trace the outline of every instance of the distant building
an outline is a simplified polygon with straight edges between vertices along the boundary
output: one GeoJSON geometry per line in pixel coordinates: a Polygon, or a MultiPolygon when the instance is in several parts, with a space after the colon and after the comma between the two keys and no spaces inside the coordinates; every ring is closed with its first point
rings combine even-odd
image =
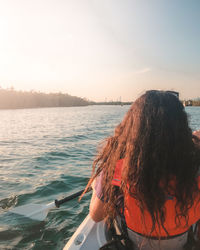
{"type": "Polygon", "coordinates": [[[193,105],[193,101],[191,100],[184,100],[183,103],[184,106],[192,106],[193,105]]]}

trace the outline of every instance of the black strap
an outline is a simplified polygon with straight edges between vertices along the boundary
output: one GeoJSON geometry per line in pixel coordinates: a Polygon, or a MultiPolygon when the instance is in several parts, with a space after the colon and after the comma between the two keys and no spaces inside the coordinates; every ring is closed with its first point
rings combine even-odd
{"type": "MultiPolygon", "coordinates": [[[[116,201],[116,209],[118,214],[120,218],[120,226],[118,219],[116,219],[110,222],[110,225],[108,234],[110,235],[111,239],[111,240],[101,247],[100,250],[132,250],[134,249],[132,241],[129,239],[128,234],[126,222],[123,211],[124,209],[124,199],[123,195],[119,195],[118,199],[116,201]],[[120,234],[117,234],[116,229],[116,225],[120,231],[120,234]]],[[[115,188],[119,190],[119,187],[117,187],[115,188]]]]}
{"type": "MultiPolygon", "coordinates": [[[[121,235],[125,246],[127,250],[132,249],[134,249],[133,244],[133,243],[129,238],[128,233],[127,226],[124,214],[124,196],[120,196],[120,202],[122,205],[122,210],[117,208],[120,219],[121,225],[120,227],[119,224],[118,226],[121,230],[121,235]]],[[[118,224],[118,220],[116,218],[116,223],[118,224]]]]}
{"type": "Polygon", "coordinates": [[[100,248],[99,250],[124,250],[126,249],[126,245],[125,247],[121,242],[122,239],[123,241],[123,237],[122,237],[118,235],[114,237],[116,238],[109,241],[100,248]]]}
{"type": "MultiPolygon", "coordinates": [[[[125,234],[127,233],[121,231],[121,234],[117,234],[116,231],[116,229],[114,221],[113,221],[110,227],[108,232],[110,235],[111,236],[111,240],[110,240],[99,249],[102,250],[133,250],[133,244],[128,237],[129,236],[125,234]]],[[[116,223],[118,222],[116,221],[115,221],[116,223]]],[[[121,230],[121,227],[120,228],[121,230]]]]}
{"type": "Polygon", "coordinates": [[[199,240],[197,235],[198,233],[198,224],[200,221],[200,220],[196,222],[194,226],[193,225],[189,228],[188,232],[188,236],[187,241],[184,247],[184,250],[199,250],[200,248],[200,240],[199,240]]]}
{"type": "Polygon", "coordinates": [[[133,243],[129,238],[128,233],[127,226],[124,214],[125,213],[121,214],[121,225],[122,235],[124,239],[125,247],[126,245],[127,249],[133,249],[133,243]]]}

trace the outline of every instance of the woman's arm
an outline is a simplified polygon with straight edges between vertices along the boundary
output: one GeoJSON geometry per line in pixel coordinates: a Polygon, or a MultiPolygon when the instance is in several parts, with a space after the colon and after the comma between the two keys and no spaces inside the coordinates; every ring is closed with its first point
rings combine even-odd
{"type": "Polygon", "coordinates": [[[96,192],[93,188],[93,192],[90,204],[90,211],[89,213],[92,219],[96,222],[98,222],[104,219],[105,215],[104,208],[104,203],[97,197],[96,192]]]}

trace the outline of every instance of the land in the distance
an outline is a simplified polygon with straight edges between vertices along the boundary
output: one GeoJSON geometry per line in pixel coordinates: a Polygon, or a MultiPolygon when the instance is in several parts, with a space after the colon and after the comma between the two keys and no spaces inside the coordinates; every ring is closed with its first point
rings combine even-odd
{"type": "Polygon", "coordinates": [[[115,101],[107,102],[96,102],[87,100],[87,99],[69,95],[70,94],[58,93],[44,93],[32,91],[17,91],[13,89],[6,89],[0,88],[0,109],[16,109],[31,108],[54,107],[70,107],[77,106],[100,105],[128,105],[132,103],[130,102],[118,102],[120,101],[113,102],[115,101]]]}
{"type": "MultiPolygon", "coordinates": [[[[69,95],[70,94],[58,93],[48,93],[50,94],[40,92],[30,91],[17,91],[13,89],[6,89],[0,88],[0,109],[16,109],[31,108],[54,107],[70,107],[77,106],[100,105],[129,105],[132,103],[130,102],[113,101],[107,102],[96,102],[88,100],[87,99],[69,95]]],[[[200,106],[200,98],[195,98],[197,99],[189,100],[184,100],[182,101],[185,107],[186,106],[200,106]]]]}
{"type": "Polygon", "coordinates": [[[200,106],[200,98],[198,98],[191,100],[192,99],[188,100],[184,100],[183,103],[184,106],[200,106]]]}

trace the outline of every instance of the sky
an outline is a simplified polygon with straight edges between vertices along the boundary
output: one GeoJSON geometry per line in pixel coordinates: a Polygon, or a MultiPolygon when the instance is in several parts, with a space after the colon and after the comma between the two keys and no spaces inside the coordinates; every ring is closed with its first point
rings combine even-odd
{"type": "Polygon", "coordinates": [[[174,90],[180,92],[181,99],[186,99],[200,97],[200,0],[194,0],[68,0],[0,0],[0,86],[4,88],[13,87],[17,90],[32,90],[46,92],[61,92],[95,101],[108,101],[112,100],[133,101],[148,89],[174,90]]]}

